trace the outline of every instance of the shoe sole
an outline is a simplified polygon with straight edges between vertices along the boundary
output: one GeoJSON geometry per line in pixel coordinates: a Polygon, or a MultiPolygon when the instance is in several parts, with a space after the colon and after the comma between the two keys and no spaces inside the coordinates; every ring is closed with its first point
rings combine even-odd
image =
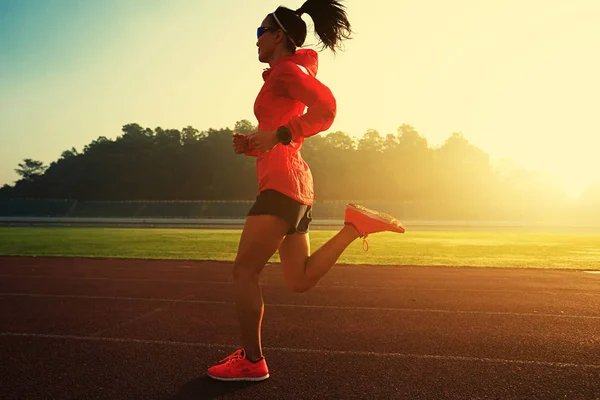
{"type": "Polygon", "coordinates": [[[227,378],[217,377],[209,374],[207,375],[213,379],[221,381],[260,381],[268,379],[270,377],[268,373],[267,375],[260,377],[256,377],[236,378],[227,378]]]}
{"type": "Polygon", "coordinates": [[[390,225],[391,225],[400,231],[402,231],[398,233],[404,233],[405,229],[400,222],[395,218],[388,214],[383,213],[372,210],[359,205],[353,204],[347,204],[347,206],[360,213],[368,217],[390,225]]]}

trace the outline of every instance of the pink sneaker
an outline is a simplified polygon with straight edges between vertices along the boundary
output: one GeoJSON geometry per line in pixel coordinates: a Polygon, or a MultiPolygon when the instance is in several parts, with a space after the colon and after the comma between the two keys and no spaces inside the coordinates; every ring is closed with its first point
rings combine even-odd
{"type": "Polygon", "coordinates": [[[387,214],[368,209],[362,206],[354,204],[347,204],[345,211],[345,225],[353,226],[358,232],[363,239],[363,247],[367,252],[368,248],[368,243],[366,240],[367,236],[373,233],[388,231],[399,233],[405,233],[405,228],[397,219],[387,214]]]}
{"type": "Polygon", "coordinates": [[[269,378],[269,371],[264,357],[256,362],[249,361],[246,357],[246,353],[244,349],[239,349],[224,359],[220,360],[218,364],[213,366],[208,369],[208,375],[214,379],[224,381],[261,381],[269,378]]]}

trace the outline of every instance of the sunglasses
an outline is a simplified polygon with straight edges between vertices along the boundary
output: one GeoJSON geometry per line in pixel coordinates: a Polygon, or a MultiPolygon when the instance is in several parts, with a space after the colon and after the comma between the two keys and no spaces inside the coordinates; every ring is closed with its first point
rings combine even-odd
{"type": "Polygon", "coordinates": [[[262,26],[257,29],[257,39],[261,37],[262,35],[268,31],[275,31],[278,29],[270,27],[264,27],[262,26]]]}

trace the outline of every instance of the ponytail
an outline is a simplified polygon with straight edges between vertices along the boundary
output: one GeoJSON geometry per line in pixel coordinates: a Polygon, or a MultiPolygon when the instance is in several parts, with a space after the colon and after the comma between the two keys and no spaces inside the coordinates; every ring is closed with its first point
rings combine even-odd
{"type": "Polygon", "coordinates": [[[343,39],[349,39],[352,32],[351,27],[346,15],[345,8],[338,0],[307,0],[300,8],[294,11],[285,7],[278,7],[276,11],[270,16],[274,21],[278,25],[282,28],[288,37],[288,46],[291,51],[295,51],[296,47],[301,47],[304,43],[306,39],[307,31],[306,23],[300,18],[304,14],[308,14],[314,22],[314,30],[324,48],[328,48],[335,53],[337,48],[341,48],[341,43],[343,39]]]}
{"type": "Polygon", "coordinates": [[[337,48],[339,48],[343,39],[349,39],[352,32],[350,22],[349,22],[343,5],[338,0],[308,0],[295,12],[300,15],[304,13],[308,14],[314,22],[314,30],[324,48],[328,48],[335,53],[337,48]]]}

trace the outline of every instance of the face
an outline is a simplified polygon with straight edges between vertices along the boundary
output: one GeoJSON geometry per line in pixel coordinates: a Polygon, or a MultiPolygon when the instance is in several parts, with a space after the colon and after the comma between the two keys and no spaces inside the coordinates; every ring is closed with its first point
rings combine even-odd
{"type": "Polygon", "coordinates": [[[275,27],[273,21],[267,17],[262,22],[260,26],[262,33],[258,39],[256,44],[258,48],[258,57],[260,62],[267,63],[276,49],[282,41],[282,37],[285,37],[283,31],[275,27]]]}

